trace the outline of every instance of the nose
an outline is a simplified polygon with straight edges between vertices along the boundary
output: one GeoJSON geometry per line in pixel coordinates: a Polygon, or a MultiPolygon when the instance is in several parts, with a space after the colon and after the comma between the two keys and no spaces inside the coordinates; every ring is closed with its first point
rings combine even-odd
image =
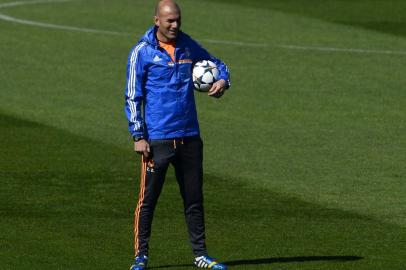
{"type": "Polygon", "coordinates": [[[171,28],[175,29],[179,29],[180,28],[180,24],[181,24],[180,20],[175,20],[171,22],[171,28]]]}

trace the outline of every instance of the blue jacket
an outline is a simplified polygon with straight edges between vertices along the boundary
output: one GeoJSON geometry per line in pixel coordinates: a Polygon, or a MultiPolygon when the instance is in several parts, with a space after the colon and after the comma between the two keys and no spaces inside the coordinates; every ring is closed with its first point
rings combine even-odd
{"type": "Polygon", "coordinates": [[[129,53],[127,68],[127,80],[125,94],[125,111],[129,124],[128,128],[133,137],[143,137],[147,139],[168,139],[200,135],[195,103],[192,76],[192,68],[194,63],[201,60],[210,60],[216,63],[220,72],[219,79],[224,79],[230,84],[228,68],[224,63],[210,55],[207,51],[187,35],[180,31],[177,37],[175,51],[175,63],[167,52],[159,46],[156,36],[156,27],[151,27],[134,48],[129,53]]]}

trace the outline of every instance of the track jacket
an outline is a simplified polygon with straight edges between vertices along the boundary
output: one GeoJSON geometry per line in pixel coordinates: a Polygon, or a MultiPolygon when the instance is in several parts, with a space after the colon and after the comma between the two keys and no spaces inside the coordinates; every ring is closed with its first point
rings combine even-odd
{"type": "Polygon", "coordinates": [[[180,31],[176,39],[175,58],[175,63],[166,51],[160,47],[156,35],[157,27],[153,27],[148,30],[135,47],[130,51],[127,67],[127,80],[125,94],[125,111],[129,124],[129,131],[133,137],[142,137],[146,139],[168,139],[200,135],[193,90],[192,69],[194,63],[201,60],[211,60],[216,64],[220,72],[219,79],[223,79],[230,85],[228,68],[224,63],[210,55],[207,51],[186,34],[180,31]]]}

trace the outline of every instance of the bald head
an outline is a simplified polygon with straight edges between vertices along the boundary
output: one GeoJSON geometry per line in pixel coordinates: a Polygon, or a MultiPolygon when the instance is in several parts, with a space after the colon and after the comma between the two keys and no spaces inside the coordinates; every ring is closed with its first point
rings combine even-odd
{"type": "Polygon", "coordinates": [[[179,13],[180,15],[180,8],[178,4],[175,1],[171,0],[161,0],[157,2],[155,9],[155,16],[159,17],[160,16],[164,13],[171,12],[179,13]]]}
{"type": "Polygon", "coordinates": [[[175,41],[181,26],[181,13],[180,8],[177,3],[172,0],[162,0],[157,3],[155,11],[154,21],[157,28],[156,36],[159,41],[164,42],[170,42],[175,41]]]}

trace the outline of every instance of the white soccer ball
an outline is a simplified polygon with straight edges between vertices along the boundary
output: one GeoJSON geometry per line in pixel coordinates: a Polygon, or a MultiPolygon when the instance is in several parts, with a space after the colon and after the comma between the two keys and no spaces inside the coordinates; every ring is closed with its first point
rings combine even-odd
{"type": "Polygon", "coordinates": [[[218,80],[219,72],[218,68],[217,68],[216,64],[209,60],[201,60],[203,61],[196,62],[193,68],[193,81],[195,89],[196,90],[202,92],[207,92],[212,87],[213,83],[217,81],[218,80]]]}

